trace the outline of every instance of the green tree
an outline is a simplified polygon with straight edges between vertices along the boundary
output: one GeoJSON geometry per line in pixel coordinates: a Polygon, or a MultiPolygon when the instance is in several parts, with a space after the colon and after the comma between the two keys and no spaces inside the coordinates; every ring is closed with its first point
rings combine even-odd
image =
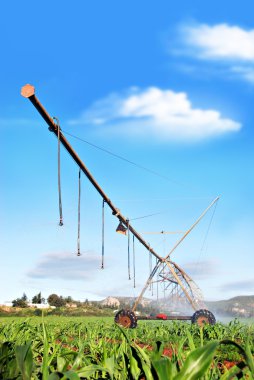
{"type": "Polygon", "coordinates": [[[32,303],[35,304],[41,304],[43,299],[42,300],[41,293],[41,292],[39,293],[32,298],[32,303]]]}
{"type": "Polygon", "coordinates": [[[12,306],[15,307],[25,308],[29,305],[27,305],[27,300],[26,300],[22,297],[20,298],[18,298],[12,301],[12,306]]]}
{"type": "Polygon", "coordinates": [[[21,298],[21,300],[25,301],[26,303],[28,299],[27,300],[27,296],[24,292],[21,298]]]}
{"type": "Polygon", "coordinates": [[[68,296],[64,298],[64,301],[67,303],[73,303],[74,302],[71,296],[68,296]]]}
{"type": "Polygon", "coordinates": [[[51,306],[60,307],[65,305],[66,303],[66,302],[63,298],[62,296],[58,296],[57,294],[53,294],[49,295],[49,296],[47,300],[49,305],[51,306]]]}

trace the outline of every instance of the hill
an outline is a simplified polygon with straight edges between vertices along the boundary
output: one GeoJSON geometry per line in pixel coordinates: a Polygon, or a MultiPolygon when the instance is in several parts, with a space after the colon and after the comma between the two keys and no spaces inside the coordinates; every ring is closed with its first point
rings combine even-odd
{"type": "MultiPolygon", "coordinates": [[[[216,315],[222,316],[239,317],[254,317],[254,294],[249,296],[237,296],[227,300],[211,301],[206,301],[205,303],[208,309],[216,315]]],[[[142,312],[146,312],[157,311],[155,312],[164,311],[171,313],[176,311],[180,311],[184,314],[192,314],[193,310],[186,304],[177,306],[176,302],[172,303],[172,300],[166,299],[161,299],[157,301],[152,300],[145,297],[140,304],[137,309],[142,312]]],[[[135,301],[135,298],[131,297],[115,297],[108,297],[102,301],[98,301],[98,303],[104,306],[112,307],[114,305],[118,309],[127,308],[131,308],[135,301]]]]}
{"type": "MultiPolygon", "coordinates": [[[[83,303],[79,301],[73,301],[70,305],[68,304],[63,307],[59,307],[54,309],[48,309],[44,311],[44,315],[57,315],[80,316],[111,316],[116,310],[132,308],[136,298],[132,297],[117,297],[110,296],[101,301],[87,301],[83,303]]],[[[212,301],[205,302],[207,309],[211,311],[216,317],[228,317],[232,318],[239,317],[243,317],[247,318],[254,317],[254,295],[248,296],[237,296],[226,300],[212,301]]],[[[164,312],[170,315],[192,315],[194,311],[187,302],[188,301],[180,304],[176,302],[176,299],[160,299],[157,301],[147,298],[143,298],[137,309],[142,315],[154,313],[164,312]]],[[[0,316],[24,316],[41,315],[42,311],[32,305],[28,305],[24,308],[20,308],[0,305],[0,316]]]]}
{"type": "Polygon", "coordinates": [[[249,295],[251,296],[237,296],[227,300],[223,300],[210,302],[206,302],[206,304],[209,310],[218,315],[222,315],[240,317],[254,317],[254,295],[249,295]]]}

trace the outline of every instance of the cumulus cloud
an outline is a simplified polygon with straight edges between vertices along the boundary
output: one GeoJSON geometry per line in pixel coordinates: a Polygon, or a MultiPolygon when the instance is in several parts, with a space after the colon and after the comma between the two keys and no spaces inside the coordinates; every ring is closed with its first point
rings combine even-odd
{"type": "Polygon", "coordinates": [[[239,27],[240,26],[232,26],[225,23],[211,26],[206,24],[182,25],[180,29],[180,33],[183,45],[180,49],[180,53],[189,55],[196,59],[219,62],[233,74],[237,75],[250,82],[254,82],[254,29],[247,30],[239,27]]]}
{"type": "Polygon", "coordinates": [[[31,278],[42,279],[49,279],[78,280],[86,280],[90,278],[99,267],[99,257],[95,254],[91,252],[88,252],[79,257],[72,256],[68,253],[54,253],[45,255],[43,259],[31,270],[26,275],[31,278]]]}
{"type": "Polygon", "coordinates": [[[204,24],[200,24],[195,26],[186,26],[181,29],[184,34],[186,43],[196,48],[199,53],[199,57],[206,59],[216,58],[217,59],[240,60],[254,62],[254,29],[248,31],[236,26],[231,26],[227,24],[220,24],[211,26],[204,24]]]}
{"type": "Polygon", "coordinates": [[[70,121],[71,124],[92,124],[95,126],[107,126],[107,133],[111,131],[116,133],[169,140],[199,140],[222,135],[229,132],[236,132],[240,130],[241,124],[229,118],[223,118],[219,111],[211,109],[202,109],[193,107],[186,93],[182,92],[175,92],[169,89],[165,90],[155,87],[150,87],[145,89],[133,88],[121,94],[112,94],[96,102],[87,110],[83,113],[79,119],[70,121]]]}

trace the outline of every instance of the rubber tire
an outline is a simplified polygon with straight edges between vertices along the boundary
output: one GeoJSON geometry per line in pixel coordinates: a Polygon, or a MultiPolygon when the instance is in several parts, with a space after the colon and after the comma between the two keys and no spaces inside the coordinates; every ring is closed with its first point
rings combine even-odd
{"type": "Polygon", "coordinates": [[[116,313],[114,320],[115,322],[123,327],[128,328],[136,328],[137,326],[137,318],[134,312],[130,310],[126,310],[122,309],[116,313]]]}
{"type": "Polygon", "coordinates": [[[195,312],[192,317],[191,322],[194,323],[199,324],[197,325],[202,326],[205,324],[207,324],[214,325],[216,322],[215,315],[214,317],[213,313],[206,309],[200,309],[195,312]]]}

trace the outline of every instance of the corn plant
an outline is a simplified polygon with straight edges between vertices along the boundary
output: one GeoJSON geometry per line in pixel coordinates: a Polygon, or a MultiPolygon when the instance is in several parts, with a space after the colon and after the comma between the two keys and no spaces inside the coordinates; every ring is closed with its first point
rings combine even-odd
{"type": "Polygon", "coordinates": [[[131,379],[135,380],[152,379],[165,380],[218,379],[227,380],[240,378],[254,380],[254,364],[253,360],[254,346],[254,330],[252,325],[246,326],[238,321],[234,321],[227,325],[218,324],[214,326],[208,326],[200,327],[183,322],[169,321],[164,322],[150,321],[140,323],[138,328],[133,330],[123,329],[107,320],[90,319],[86,321],[79,318],[37,318],[28,319],[0,320],[0,378],[4,380],[16,379],[20,380],[37,379],[48,380],[69,379],[73,380],[84,379],[111,379],[116,380],[131,379]]]}

